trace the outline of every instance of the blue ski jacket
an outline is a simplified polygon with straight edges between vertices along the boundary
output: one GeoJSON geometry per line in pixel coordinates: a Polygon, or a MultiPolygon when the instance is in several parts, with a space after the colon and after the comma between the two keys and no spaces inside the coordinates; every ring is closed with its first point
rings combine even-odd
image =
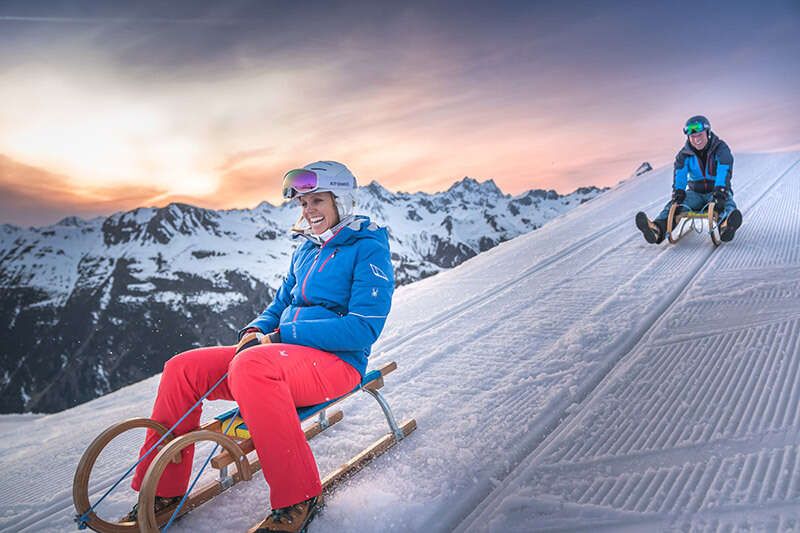
{"type": "Polygon", "coordinates": [[[677,154],[674,165],[673,190],[684,190],[688,187],[692,191],[704,194],[713,192],[714,187],[724,187],[732,194],[731,181],[733,165],[733,157],[727,144],[713,133],[709,131],[709,139],[705,153],[705,161],[701,159],[691,146],[688,140],[685,145],[677,154]]]}
{"type": "Polygon", "coordinates": [[[307,346],[333,353],[355,367],[364,376],[372,345],[381,333],[390,309],[394,286],[394,275],[390,255],[387,230],[370,222],[369,217],[357,216],[353,221],[342,227],[321,246],[309,240],[297,247],[292,256],[289,272],[269,306],[242,330],[255,326],[266,334],[279,328],[282,342],[307,346]]]}

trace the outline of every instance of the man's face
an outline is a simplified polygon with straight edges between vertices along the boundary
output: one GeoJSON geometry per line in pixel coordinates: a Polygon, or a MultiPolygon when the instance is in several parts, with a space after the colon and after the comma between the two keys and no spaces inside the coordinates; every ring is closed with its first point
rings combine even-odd
{"type": "Polygon", "coordinates": [[[690,143],[694,148],[698,150],[702,150],[707,145],[708,141],[708,132],[709,131],[705,130],[698,133],[694,133],[689,135],[689,139],[690,143]]]}

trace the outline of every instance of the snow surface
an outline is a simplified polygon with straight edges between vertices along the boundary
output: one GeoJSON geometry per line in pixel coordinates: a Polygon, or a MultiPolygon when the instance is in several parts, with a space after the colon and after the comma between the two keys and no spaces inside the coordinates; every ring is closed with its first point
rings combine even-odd
{"type": "MultiPolygon", "coordinates": [[[[636,210],[645,209],[652,216],[661,208],[671,182],[671,167],[638,176],[531,233],[497,246],[456,268],[397,290],[391,317],[371,359],[372,367],[396,359],[400,369],[387,377],[385,393],[398,418],[416,417],[418,429],[407,439],[339,488],[310,528],[310,532],[373,531],[800,531],[800,153],[737,155],[734,190],[745,221],[734,241],[715,249],[706,235],[689,235],[676,245],[648,246],[632,223],[636,210]]],[[[0,529],[12,531],[72,531],[71,481],[82,451],[101,430],[118,420],[148,414],[159,381],[157,376],[72,409],[48,416],[0,416],[0,529]]],[[[366,394],[344,403],[345,419],[310,442],[322,472],[329,472],[387,430],[379,408],[366,394]]],[[[268,490],[260,474],[184,517],[170,531],[243,531],[267,512],[268,490]]],[[[127,434],[114,441],[97,463],[91,483],[98,490],[107,487],[139,446],[141,434],[127,434]]],[[[113,518],[126,513],[134,499],[128,488],[101,505],[99,514],[113,518]]],[[[231,406],[229,401],[208,403],[204,419],[231,406]]]]}

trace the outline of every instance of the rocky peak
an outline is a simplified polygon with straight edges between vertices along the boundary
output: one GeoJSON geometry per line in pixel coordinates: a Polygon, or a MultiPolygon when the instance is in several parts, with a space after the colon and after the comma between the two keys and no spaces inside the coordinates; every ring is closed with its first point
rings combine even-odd
{"type": "Polygon", "coordinates": [[[446,192],[461,195],[465,193],[471,193],[484,194],[494,196],[503,196],[502,192],[497,186],[495,182],[491,179],[481,182],[467,176],[466,175],[463,179],[453,184],[446,192]]]}
{"type": "Polygon", "coordinates": [[[636,170],[634,173],[634,176],[639,176],[653,169],[649,162],[643,162],[636,170]]]}
{"type": "Polygon", "coordinates": [[[75,227],[80,227],[87,224],[88,222],[76,216],[69,216],[62,219],[54,225],[58,226],[75,227]]]}
{"type": "Polygon", "coordinates": [[[465,177],[460,181],[454,183],[445,193],[438,195],[440,200],[446,207],[453,203],[458,204],[487,205],[494,204],[498,199],[506,197],[498,187],[493,180],[489,180],[481,182],[469,177],[465,177]]]}
{"type": "Polygon", "coordinates": [[[372,180],[367,186],[361,188],[370,195],[380,200],[385,201],[391,201],[394,196],[394,194],[385,188],[376,181],[372,180]]]}
{"type": "Polygon", "coordinates": [[[107,218],[102,225],[103,239],[105,246],[110,246],[127,243],[137,239],[142,234],[142,223],[152,216],[153,208],[138,208],[131,211],[115,213],[107,218]]]}
{"type": "Polygon", "coordinates": [[[580,187],[575,190],[572,194],[584,195],[595,194],[602,192],[607,189],[601,189],[597,187],[593,186],[587,187],[580,187]]]}
{"type": "Polygon", "coordinates": [[[220,215],[215,211],[180,203],[172,203],[165,207],[158,209],[147,224],[143,239],[148,240],[153,240],[161,244],[167,244],[171,238],[178,234],[185,235],[193,235],[200,229],[211,234],[218,235],[219,221],[220,215]]]}

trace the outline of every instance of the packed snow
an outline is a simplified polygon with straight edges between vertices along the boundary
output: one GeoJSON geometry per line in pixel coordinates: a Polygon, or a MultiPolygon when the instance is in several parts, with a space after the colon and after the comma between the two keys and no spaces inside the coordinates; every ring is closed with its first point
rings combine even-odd
{"type": "MultiPolygon", "coordinates": [[[[800,263],[800,152],[768,154],[738,154],[733,188],[745,222],[733,241],[715,249],[707,234],[692,234],[675,245],[648,246],[632,223],[635,212],[643,208],[654,217],[669,193],[672,168],[661,168],[636,177],[532,232],[485,252],[454,269],[398,289],[389,322],[371,357],[371,367],[397,360],[400,369],[386,377],[385,393],[398,418],[416,418],[418,430],[331,494],[310,532],[459,531],[800,531],[800,263]]],[[[148,415],[158,383],[157,376],[72,409],[48,416],[8,415],[0,418],[0,529],[11,531],[72,531],[71,476],[85,447],[106,427],[125,418],[148,415]]],[[[310,441],[322,473],[329,472],[387,431],[377,403],[363,393],[344,402],[345,419],[310,441]]],[[[251,482],[240,484],[181,519],[170,531],[242,532],[267,513],[268,489],[259,473],[251,482]]],[[[142,436],[134,432],[116,439],[98,461],[91,482],[96,499],[132,461],[142,436]]],[[[105,501],[97,511],[107,518],[119,517],[131,507],[135,497],[127,487],[105,501]]],[[[232,406],[228,401],[207,403],[204,420],[232,406]]]]}

